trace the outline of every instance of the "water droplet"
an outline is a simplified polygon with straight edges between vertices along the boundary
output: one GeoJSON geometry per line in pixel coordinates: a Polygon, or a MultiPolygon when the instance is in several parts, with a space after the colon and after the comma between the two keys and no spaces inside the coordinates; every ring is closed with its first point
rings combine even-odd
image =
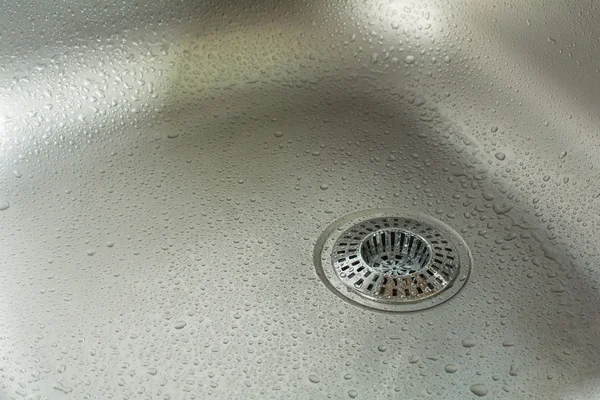
{"type": "Polygon", "coordinates": [[[109,240],[106,244],[107,248],[108,246],[109,248],[114,246],[114,242],[110,241],[109,240]]]}
{"type": "Polygon", "coordinates": [[[489,391],[489,389],[487,385],[480,383],[476,384],[474,384],[470,386],[470,388],[471,392],[477,396],[482,397],[487,395],[489,391]]]}
{"type": "Polygon", "coordinates": [[[173,139],[178,137],[179,135],[179,133],[177,132],[173,132],[175,133],[171,133],[167,134],[167,138],[173,139]]]}
{"type": "Polygon", "coordinates": [[[503,161],[506,159],[506,154],[502,152],[497,152],[495,155],[495,156],[498,160],[503,161]]]}
{"type": "Polygon", "coordinates": [[[466,348],[474,347],[476,344],[476,343],[475,339],[469,338],[462,340],[462,346],[466,348]]]}
{"type": "Polygon", "coordinates": [[[62,383],[58,382],[56,382],[53,386],[53,388],[57,390],[66,394],[67,394],[73,391],[73,388],[64,386],[62,383]]]}
{"type": "Polygon", "coordinates": [[[10,206],[9,202],[6,199],[0,198],[0,211],[2,211],[7,210],[10,206]]]}
{"type": "Polygon", "coordinates": [[[324,183],[320,185],[320,189],[323,190],[327,190],[329,187],[329,185],[325,183],[324,183]]]}
{"type": "Polygon", "coordinates": [[[283,136],[283,132],[279,131],[275,131],[277,132],[274,132],[274,136],[277,137],[281,137],[283,136]]]}
{"type": "Polygon", "coordinates": [[[482,196],[485,200],[489,201],[493,200],[495,196],[490,192],[482,192],[482,196]]]}
{"type": "Polygon", "coordinates": [[[348,396],[353,399],[357,398],[358,396],[358,392],[355,390],[349,390],[348,392],[348,396]]]}
{"type": "Polygon", "coordinates": [[[88,256],[92,256],[96,253],[95,249],[87,249],[87,251],[86,252],[88,256]]]}
{"type": "Polygon", "coordinates": [[[509,232],[502,238],[506,241],[510,241],[515,239],[516,237],[517,239],[517,234],[513,232],[509,232]]]}
{"type": "Polygon", "coordinates": [[[510,364],[510,366],[509,375],[514,376],[516,376],[518,372],[518,367],[514,364],[510,364]]]}
{"type": "Polygon", "coordinates": [[[177,321],[174,326],[176,330],[177,329],[182,329],[188,324],[184,321],[177,321]]]}
{"type": "Polygon", "coordinates": [[[20,171],[16,170],[14,170],[13,173],[15,176],[15,177],[20,178],[22,177],[22,175],[20,171]]]}
{"type": "Polygon", "coordinates": [[[308,376],[309,381],[316,384],[320,382],[322,380],[316,375],[312,374],[308,376]]]}
{"type": "Polygon", "coordinates": [[[454,373],[458,370],[458,366],[455,364],[447,364],[444,368],[445,372],[450,373],[454,373]]]}
{"type": "Polygon", "coordinates": [[[414,105],[415,104],[417,106],[421,106],[425,104],[426,103],[426,99],[422,96],[419,95],[415,97],[414,105]]]}
{"type": "Polygon", "coordinates": [[[379,346],[378,347],[378,351],[383,352],[385,352],[387,348],[385,347],[387,346],[381,345],[379,346]]]}
{"type": "Polygon", "coordinates": [[[512,205],[508,203],[504,202],[500,202],[498,203],[494,203],[492,207],[492,208],[496,214],[501,215],[506,213],[512,209],[512,205]]]}
{"type": "Polygon", "coordinates": [[[564,151],[560,153],[559,158],[560,159],[562,159],[566,157],[567,153],[568,152],[564,151]]]}
{"type": "Polygon", "coordinates": [[[498,126],[492,126],[491,128],[491,132],[497,132],[498,130],[498,126]]]}
{"type": "Polygon", "coordinates": [[[148,370],[148,374],[153,375],[153,376],[157,374],[157,369],[155,368],[149,368],[148,370]]]}
{"type": "Polygon", "coordinates": [[[405,58],[405,63],[409,64],[413,64],[416,60],[416,58],[415,57],[411,55],[407,55],[405,58]]]}

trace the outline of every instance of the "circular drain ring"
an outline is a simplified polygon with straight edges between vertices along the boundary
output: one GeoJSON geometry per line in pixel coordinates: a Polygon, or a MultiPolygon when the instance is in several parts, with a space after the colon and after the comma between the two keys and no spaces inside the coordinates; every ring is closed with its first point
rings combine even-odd
{"type": "Polygon", "coordinates": [[[426,215],[398,209],[372,209],[356,212],[345,216],[328,226],[317,241],[313,257],[317,273],[327,287],[343,299],[355,305],[388,312],[402,312],[423,310],[437,305],[453,297],[464,285],[468,279],[471,267],[471,254],[466,244],[458,234],[442,222],[426,215]],[[363,275],[369,271],[374,272],[373,267],[380,268],[364,252],[369,252],[369,246],[365,247],[365,242],[376,233],[387,229],[388,233],[394,230],[399,236],[403,231],[407,238],[414,236],[414,242],[421,241],[427,243],[421,250],[421,257],[428,247],[432,252],[429,260],[417,257],[412,259],[420,261],[415,268],[400,265],[392,271],[388,265],[385,270],[399,279],[392,282],[385,282],[379,277],[373,281],[375,289],[369,288],[368,281],[363,275]],[[453,268],[446,268],[441,276],[439,268],[434,269],[425,274],[431,265],[435,265],[433,261],[443,249],[452,256],[453,268]],[[353,239],[360,239],[358,243],[352,243],[352,247],[343,238],[349,234],[361,233],[353,239]],[[436,243],[431,243],[431,233],[438,239],[442,239],[445,244],[441,249],[436,243]],[[351,262],[355,263],[350,270],[341,271],[344,266],[350,266],[351,262]],[[350,258],[359,254],[360,264],[350,258]],[[382,221],[397,221],[382,227],[382,221]],[[385,288],[380,294],[379,287],[382,283],[385,288]],[[346,253],[338,253],[342,246],[346,253]],[[352,271],[356,274],[348,278],[352,271]],[[364,227],[372,226],[370,230],[364,227]],[[395,292],[394,288],[402,290],[395,292]],[[411,289],[408,293],[404,289],[411,289]]]}

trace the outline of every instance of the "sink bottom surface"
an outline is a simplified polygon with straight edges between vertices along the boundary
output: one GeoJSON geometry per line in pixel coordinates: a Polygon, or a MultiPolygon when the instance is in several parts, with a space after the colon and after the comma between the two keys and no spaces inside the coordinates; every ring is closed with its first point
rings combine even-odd
{"type": "Polygon", "coordinates": [[[2,395],[47,393],[52,398],[323,398],[463,398],[485,394],[492,398],[583,398],[598,388],[598,290],[588,285],[585,269],[545,235],[539,214],[523,194],[451,120],[423,97],[367,74],[344,78],[324,77],[295,82],[256,83],[198,94],[193,103],[164,108],[154,120],[115,120],[88,132],[88,143],[54,143],[49,151],[27,156],[21,165],[0,236],[6,248],[0,282],[2,395]],[[444,304],[416,313],[380,313],[350,305],[329,291],[315,273],[312,256],[317,238],[330,223],[346,214],[365,209],[392,207],[430,215],[446,223],[462,236],[472,251],[472,275],[460,293],[444,304]]]}

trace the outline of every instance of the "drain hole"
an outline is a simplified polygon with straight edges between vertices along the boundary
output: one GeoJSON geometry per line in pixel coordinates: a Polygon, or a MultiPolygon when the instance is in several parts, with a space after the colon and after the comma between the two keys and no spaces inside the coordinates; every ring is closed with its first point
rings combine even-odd
{"type": "Polygon", "coordinates": [[[350,227],[339,236],[332,245],[330,260],[338,280],[349,289],[348,293],[357,294],[369,301],[382,302],[382,308],[401,305],[417,309],[416,302],[438,295],[451,286],[455,292],[464,282],[458,285],[453,285],[462,269],[462,252],[452,244],[459,239],[448,240],[439,233],[449,234],[444,228],[437,229],[435,223],[421,223],[411,219],[395,217],[377,217],[360,222],[350,227]]]}
{"type": "Polygon", "coordinates": [[[401,230],[394,228],[388,228],[388,229],[375,231],[367,236],[362,242],[360,246],[360,256],[369,267],[373,270],[391,276],[405,276],[416,272],[426,267],[431,257],[432,253],[431,247],[426,243],[424,239],[407,231],[401,230]]]}

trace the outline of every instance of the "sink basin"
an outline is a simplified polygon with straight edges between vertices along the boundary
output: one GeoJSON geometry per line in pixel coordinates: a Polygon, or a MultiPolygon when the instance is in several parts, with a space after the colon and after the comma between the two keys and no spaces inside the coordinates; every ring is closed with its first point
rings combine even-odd
{"type": "MultiPolygon", "coordinates": [[[[600,137],[598,133],[598,20],[595,5],[536,0],[531,2],[349,1],[149,2],[5,2],[0,27],[0,342],[0,399],[343,399],[471,399],[597,399],[600,395],[600,246],[600,137]],[[452,237],[450,251],[460,252],[460,269],[444,301],[402,297],[396,304],[389,293],[359,293],[360,283],[335,283],[348,274],[335,270],[323,234],[341,235],[335,220],[383,210],[433,221],[452,237]]],[[[384,271],[405,277],[415,270],[399,261],[384,271]]],[[[382,263],[372,244],[362,244],[372,269],[382,263]]],[[[436,250],[431,243],[413,261],[425,265],[436,250]]],[[[426,244],[426,233],[406,235],[426,244]]]]}

